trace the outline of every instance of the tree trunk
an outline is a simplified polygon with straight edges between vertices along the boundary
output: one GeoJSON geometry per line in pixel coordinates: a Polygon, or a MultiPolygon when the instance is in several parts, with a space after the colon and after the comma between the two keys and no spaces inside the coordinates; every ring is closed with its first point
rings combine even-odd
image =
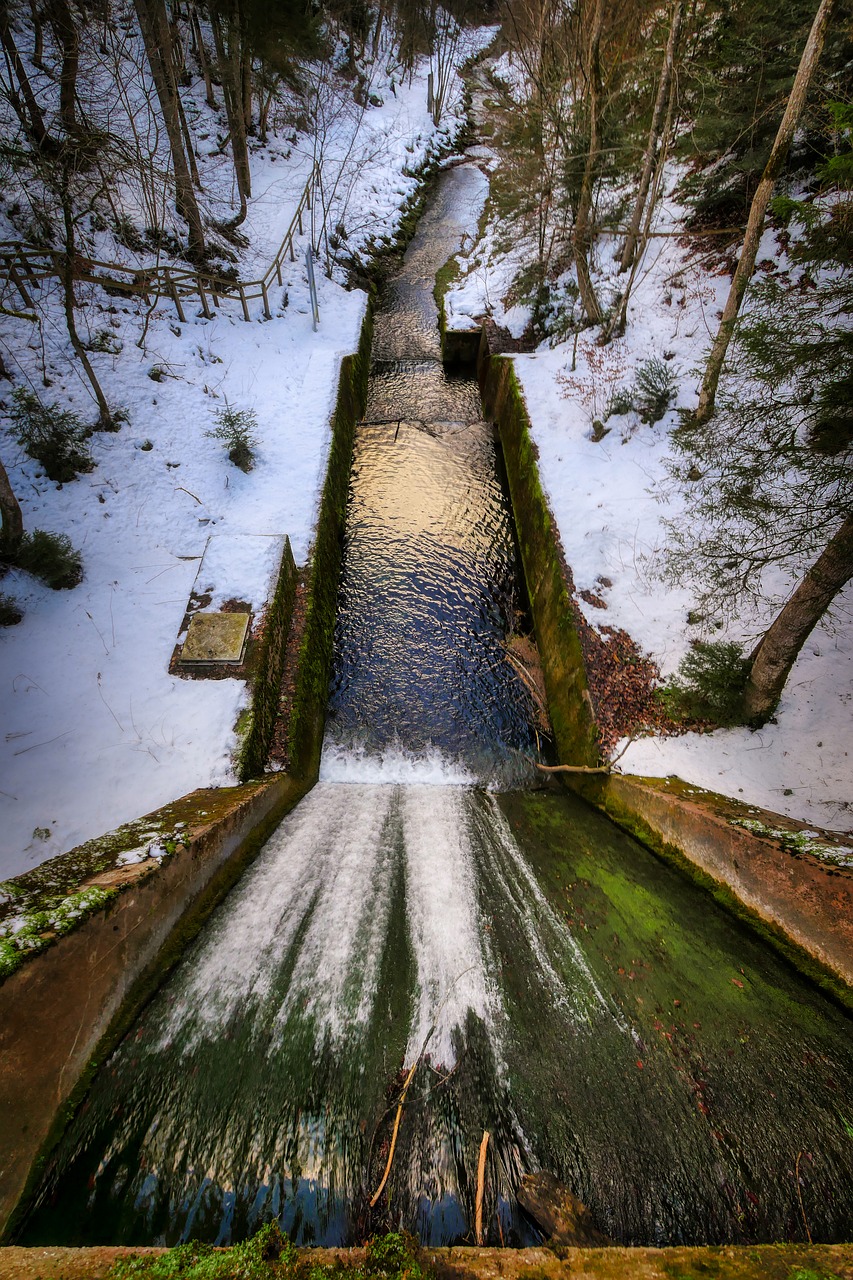
{"type": "Polygon", "coordinates": [[[590,275],[589,255],[592,239],[590,222],[593,204],[593,191],[599,152],[599,119],[601,88],[600,47],[603,23],[603,0],[595,0],[589,43],[587,76],[588,84],[587,95],[590,125],[589,143],[585,162],[578,208],[575,220],[573,239],[580,296],[588,320],[593,324],[601,323],[603,315],[590,275]]]}
{"type": "Polygon", "coordinates": [[[4,13],[0,18],[0,39],[9,68],[10,78],[11,102],[26,132],[36,147],[40,147],[47,139],[47,132],[43,116],[33,92],[23,63],[19,55],[12,33],[4,13]],[[24,101],[23,104],[14,89],[12,71],[20,87],[24,101]]]}
{"type": "Polygon", "coordinates": [[[657,96],[644,158],[639,187],[634,209],[619,268],[620,272],[628,270],[634,259],[644,210],[655,165],[655,158],[660,141],[664,113],[668,104],[684,9],[684,0],[675,0],[672,19],[657,96]]]}
{"type": "Polygon", "coordinates": [[[789,99],[766,166],[751,205],[742,249],[718,331],[707,362],[695,418],[698,423],[706,422],[714,412],[715,397],[725,358],[743,298],[752,275],[763,230],[766,211],[776,182],[784,163],[807,96],[809,85],[823,48],[826,32],[836,0],[821,0],[799,64],[789,99]]]}
{"type": "Polygon", "coordinates": [[[214,12],[210,14],[230,135],[236,177],[241,209],[233,225],[239,225],[246,217],[248,199],[251,195],[251,178],[242,94],[237,18],[232,8],[227,21],[227,31],[223,33],[220,16],[214,12]]]}
{"type": "Polygon", "coordinates": [[[853,576],[853,516],[848,516],[762,638],[751,656],[749,674],[744,696],[745,722],[758,726],[765,723],[776,707],[791,669],[805,641],[837,594],[853,576]]]}
{"type": "Polygon", "coordinates": [[[244,125],[247,135],[251,135],[253,131],[253,99],[252,76],[252,59],[248,48],[244,45],[241,51],[240,65],[241,85],[241,102],[244,125]]]}
{"type": "Polygon", "coordinates": [[[0,528],[0,551],[4,556],[13,557],[17,551],[23,538],[24,529],[21,508],[12,488],[2,461],[0,461],[0,517],[2,521],[0,528]]]}
{"type": "Polygon", "coordinates": [[[154,83],[165,124],[174,166],[176,191],[176,208],[188,224],[190,252],[196,260],[203,259],[206,249],[201,217],[195,195],[191,170],[184,149],[171,51],[168,24],[163,0],[134,0],[154,83]]]}
{"type": "Polygon", "coordinates": [[[98,406],[100,429],[111,430],[114,425],[109,406],[76,327],[74,285],[74,266],[76,255],[76,240],[67,161],[63,161],[60,179],[60,199],[63,213],[64,229],[64,260],[61,274],[66,324],[73,349],[80,360],[98,406]]]}
{"type": "Polygon", "coordinates": [[[76,109],[76,87],[79,62],[79,37],[76,23],[66,0],[51,0],[48,11],[54,33],[62,51],[62,64],[60,74],[60,118],[66,132],[72,132],[77,128],[76,109]]]}
{"type": "Polygon", "coordinates": [[[36,0],[30,0],[30,6],[34,32],[34,46],[32,58],[33,64],[43,70],[43,27],[36,0]]]}
{"type": "Polygon", "coordinates": [[[198,17],[195,5],[190,5],[190,17],[196,52],[201,69],[205,84],[207,106],[214,110],[218,108],[214,93],[210,72],[209,64],[198,17]]]}

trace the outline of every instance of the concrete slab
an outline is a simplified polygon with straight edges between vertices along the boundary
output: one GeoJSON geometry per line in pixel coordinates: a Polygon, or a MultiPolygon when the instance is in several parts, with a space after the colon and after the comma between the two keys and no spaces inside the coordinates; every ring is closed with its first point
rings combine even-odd
{"type": "Polygon", "coordinates": [[[242,662],[250,620],[250,613],[210,613],[200,612],[193,615],[179,660],[183,664],[230,663],[238,664],[242,662]]]}

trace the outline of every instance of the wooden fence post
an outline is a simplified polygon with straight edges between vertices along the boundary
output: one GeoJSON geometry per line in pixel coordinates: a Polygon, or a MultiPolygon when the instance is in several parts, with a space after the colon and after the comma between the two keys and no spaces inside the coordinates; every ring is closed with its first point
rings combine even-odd
{"type": "Polygon", "coordinates": [[[186,323],[186,319],[180,299],[179,293],[172,279],[168,268],[164,268],[164,275],[167,287],[177,311],[178,317],[181,323],[186,323]]]}

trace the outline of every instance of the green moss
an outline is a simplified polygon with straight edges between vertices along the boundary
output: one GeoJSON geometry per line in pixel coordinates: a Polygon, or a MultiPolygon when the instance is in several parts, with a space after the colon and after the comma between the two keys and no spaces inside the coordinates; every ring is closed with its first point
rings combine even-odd
{"type": "Polygon", "coordinates": [[[730,822],[751,832],[777,841],[787,850],[797,853],[807,853],[833,865],[849,867],[853,866],[853,855],[848,849],[823,842],[813,833],[806,831],[793,831],[780,828],[771,827],[757,819],[739,818],[730,818],[730,822]]]}
{"type": "Polygon", "coordinates": [[[342,361],[338,395],[332,422],[332,440],[308,582],[305,629],[299,653],[296,687],[289,727],[289,750],[292,770],[299,778],[317,777],[332,661],[334,628],[355,424],[363,413],[366,399],[373,328],[372,298],[362,328],[358,352],[342,361]]]}
{"type": "Polygon", "coordinates": [[[333,1263],[321,1263],[302,1253],[283,1237],[276,1222],[261,1228],[251,1240],[224,1250],[194,1242],[179,1245],[163,1254],[118,1260],[109,1272],[110,1280],[367,1280],[374,1277],[383,1277],[387,1280],[427,1280],[432,1273],[425,1263],[420,1250],[413,1238],[401,1233],[391,1233],[370,1241],[365,1251],[344,1261],[338,1257],[333,1263]]]}
{"type": "Polygon", "coordinates": [[[539,478],[537,456],[523,395],[511,360],[491,356],[485,363],[481,378],[487,412],[498,421],[502,443],[525,578],[540,650],[551,718],[560,761],[595,766],[599,761],[596,728],[591,708],[581,645],[560,548],[558,532],[539,478]]]}
{"type": "Polygon", "coordinates": [[[44,950],[59,937],[71,931],[96,911],[100,910],[116,896],[116,890],[90,887],[64,897],[42,898],[39,909],[24,910],[5,922],[5,933],[0,939],[0,978],[6,978],[18,969],[26,957],[44,950]]]}
{"type": "Polygon", "coordinates": [[[616,798],[606,785],[602,790],[599,806],[614,823],[634,837],[662,860],[678,868],[680,872],[699,886],[727,911],[746,924],[789,963],[847,1011],[853,1011],[853,990],[802,949],[778,928],[752,911],[729,889],[695,864],[676,846],[663,840],[653,828],[631,808],[616,798]]]}
{"type": "Polygon", "coordinates": [[[279,709],[281,679],[297,581],[297,571],[289,542],[286,538],[276,589],[269,607],[252,683],[251,713],[243,732],[238,762],[238,777],[244,782],[262,774],[268,758],[279,709]]]}

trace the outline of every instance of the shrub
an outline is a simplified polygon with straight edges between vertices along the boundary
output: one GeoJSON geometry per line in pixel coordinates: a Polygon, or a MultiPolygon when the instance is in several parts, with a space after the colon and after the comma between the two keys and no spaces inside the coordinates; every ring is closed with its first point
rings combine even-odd
{"type": "Polygon", "coordinates": [[[51,480],[61,483],[74,479],[78,473],[91,471],[95,465],[85,444],[90,432],[75,413],[64,410],[56,403],[44,405],[33,392],[18,387],[13,394],[10,412],[15,438],[28,454],[40,463],[51,480]]]}
{"type": "Polygon", "coordinates": [[[216,412],[217,426],[206,433],[210,437],[222,441],[228,450],[229,459],[242,470],[247,473],[251,470],[254,462],[254,449],[257,443],[256,433],[257,423],[257,415],[253,409],[238,409],[226,403],[225,407],[216,412]]]}
{"type": "Polygon", "coordinates": [[[634,407],[634,394],[630,388],[620,387],[613,390],[605,408],[604,417],[605,422],[613,416],[619,416],[629,413],[634,407]]]}
{"type": "Polygon", "coordinates": [[[641,366],[636,376],[634,404],[640,413],[642,422],[653,424],[661,420],[669,408],[675,396],[677,379],[675,371],[661,359],[653,356],[641,366]]]}
{"type": "Polygon", "coordinates": [[[43,581],[47,585],[54,590],[74,588],[83,578],[82,559],[79,552],[75,549],[66,535],[49,533],[36,529],[32,534],[25,534],[15,556],[16,565],[43,581]]]}
{"type": "Polygon", "coordinates": [[[100,329],[89,342],[89,350],[95,352],[116,355],[120,354],[123,349],[123,344],[120,338],[113,332],[107,329],[100,329]]]}
{"type": "Polygon", "coordinates": [[[0,627],[6,627],[15,625],[22,620],[23,615],[13,598],[0,592],[0,627]]]}
{"type": "Polygon", "coordinates": [[[733,642],[715,641],[694,641],[690,650],[681,661],[677,674],[659,692],[660,699],[671,716],[676,719],[709,720],[723,727],[743,723],[742,699],[749,666],[741,645],[733,642]]]}

